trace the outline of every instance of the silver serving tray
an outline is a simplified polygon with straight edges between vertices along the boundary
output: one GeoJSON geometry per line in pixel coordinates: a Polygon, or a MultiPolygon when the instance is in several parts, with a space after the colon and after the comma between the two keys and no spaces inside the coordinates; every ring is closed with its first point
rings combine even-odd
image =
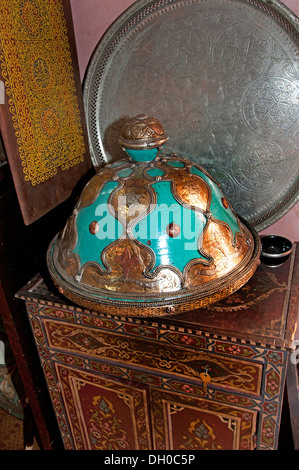
{"type": "Polygon", "coordinates": [[[121,15],[102,37],[89,64],[84,84],[84,101],[92,160],[96,168],[106,162],[125,157],[118,143],[119,130],[123,119],[141,113],[153,115],[163,123],[170,137],[165,149],[167,153],[175,152],[203,166],[220,184],[236,211],[259,231],[272,224],[288,211],[299,198],[299,68],[298,53],[299,26],[298,17],[276,0],[158,0],[138,0],[121,15]]]}

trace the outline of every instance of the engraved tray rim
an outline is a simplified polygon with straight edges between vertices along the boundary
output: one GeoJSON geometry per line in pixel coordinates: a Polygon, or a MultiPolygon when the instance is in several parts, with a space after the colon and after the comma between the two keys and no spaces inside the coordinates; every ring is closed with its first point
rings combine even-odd
{"type": "MultiPolygon", "coordinates": [[[[92,129],[92,121],[95,117],[90,114],[90,106],[95,89],[93,87],[94,83],[94,75],[100,68],[100,82],[105,78],[105,72],[111,55],[116,51],[118,46],[138,21],[139,17],[146,18],[147,14],[144,9],[151,6],[160,4],[162,6],[179,3],[198,4],[198,2],[216,4],[226,0],[183,0],[183,2],[176,0],[137,0],[118,17],[108,28],[99,41],[93,52],[86,70],[83,85],[83,99],[86,117],[89,144],[92,163],[96,170],[109,160],[106,155],[102,143],[103,139],[98,130],[96,136],[92,129]],[[96,144],[101,146],[102,152],[97,152],[93,149],[96,144]],[[133,18],[133,25],[127,26],[133,18]]],[[[275,205],[267,204],[266,212],[259,216],[254,217],[250,214],[245,215],[246,220],[259,232],[270,226],[288,212],[299,200],[299,174],[293,177],[294,182],[290,191],[275,205]]],[[[244,4],[248,6],[263,8],[273,11],[273,16],[283,21],[284,25],[280,22],[281,26],[290,29],[291,34],[295,39],[299,38],[299,19],[294,12],[278,0],[228,0],[229,3],[244,4]]],[[[99,73],[96,81],[99,82],[99,73]]],[[[96,84],[100,89],[100,83],[96,84]]]]}

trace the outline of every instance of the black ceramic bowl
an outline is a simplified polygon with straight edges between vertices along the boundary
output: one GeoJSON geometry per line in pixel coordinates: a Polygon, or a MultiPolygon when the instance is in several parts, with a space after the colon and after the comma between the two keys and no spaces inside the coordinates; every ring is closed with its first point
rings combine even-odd
{"type": "Polygon", "coordinates": [[[292,242],[284,237],[273,235],[266,235],[261,237],[261,253],[260,258],[261,262],[271,267],[275,267],[279,266],[285,262],[289,257],[292,251],[292,242]]]}

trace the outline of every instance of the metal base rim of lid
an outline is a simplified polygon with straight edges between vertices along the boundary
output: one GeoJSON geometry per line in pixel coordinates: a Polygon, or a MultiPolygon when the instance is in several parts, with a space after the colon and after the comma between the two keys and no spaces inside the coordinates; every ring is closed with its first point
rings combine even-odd
{"type": "MultiPolygon", "coordinates": [[[[244,221],[243,221],[252,234],[254,245],[252,255],[248,262],[241,271],[237,270],[233,271],[232,275],[227,276],[225,279],[221,278],[214,283],[210,290],[201,293],[197,292],[181,298],[163,299],[156,302],[143,300],[143,302],[106,299],[100,296],[96,296],[85,288],[85,293],[77,286],[69,284],[58,272],[53,261],[53,251],[57,237],[54,238],[48,249],[47,256],[47,264],[50,275],[54,284],[61,294],[75,304],[88,309],[102,313],[112,315],[119,315],[129,317],[158,317],[172,315],[205,307],[209,305],[217,302],[227,297],[235,292],[248,282],[260,264],[260,250],[261,246],[260,239],[254,228],[244,221]]],[[[166,295],[169,297],[175,293],[166,295]]]]}
{"type": "Polygon", "coordinates": [[[271,268],[275,268],[280,266],[284,263],[282,263],[275,265],[271,265],[267,264],[267,267],[271,268]]]}

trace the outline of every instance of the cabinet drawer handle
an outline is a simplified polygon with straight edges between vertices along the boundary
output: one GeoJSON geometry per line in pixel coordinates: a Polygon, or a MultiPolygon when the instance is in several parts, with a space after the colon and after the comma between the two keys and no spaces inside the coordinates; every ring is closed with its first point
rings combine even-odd
{"type": "Polygon", "coordinates": [[[203,371],[200,375],[200,377],[203,383],[203,390],[206,394],[207,390],[207,386],[210,381],[211,383],[211,378],[209,374],[208,373],[208,367],[205,367],[204,372],[203,371]]]}

